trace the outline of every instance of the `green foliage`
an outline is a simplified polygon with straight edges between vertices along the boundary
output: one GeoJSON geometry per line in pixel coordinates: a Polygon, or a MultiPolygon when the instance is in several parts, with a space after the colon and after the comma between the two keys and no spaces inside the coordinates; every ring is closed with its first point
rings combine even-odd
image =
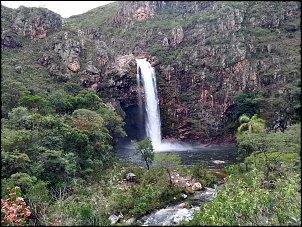
{"type": "Polygon", "coordinates": [[[112,137],[109,133],[108,129],[104,126],[104,121],[100,114],[97,113],[97,112],[85,109],[76,109],[72,114],[72,123],[75,127],[88,136],[89,140],[95,145],[95,149],[96,149],[100,152],[105,152],[109,151],[113,148],[110,144],[112,137]]]}
{"type": "Polygon", "coordinates": [[[280,175],[287,176],[291,172],[289,166],[292,166],[292,168],[297,168],[299,157],[298,155],[300,151],[301,147],[301,133],[300,124],[289,126],[284,132],[256,133],[242,135],[237,138],[238,149],[239,153],[247,153],[245,162],[246,166],[255,167],[262,170],[265,174],[264,178],[267,180],[274,179],[280,175]]]}
{"type": "Polygon", "coordinates": [[[176,168],[177,170],[181,163],[181,161],[180,157],[177,153],[171,152],[173,153],[158,153],[156,154],[154,159],[160,167],[164,168],[168,174],[169,176],[169,185],[171,186],[173,185],[171,175],[171,171],[175,170],[176,168]]]}
{"type": "Polygon", "coordinates": [[[112,210],[119,211],[125,215],[123,216],[133,216],[139,218],[143,215],[148,213],[153,210],[166,206],[169,203],[175,201],[174,197],[179,198],[183,188],[176,186],[171,188],[164,173],[162,168],[156,165],[148,171],[141,172],[141,167],[133,165],[127,168],[132,172],[139,176],[140,182],[139,184],[133,182],[130,186],[124,187],[120,187],[112,192],[109,197],[109,202],[112,210]]]}
{"type": "Polygon", "coordinates": [[[103,126],[104,122],[104,121],[101,116],[94,111],[93,111],[86,109],[77,109],[72,113],[72,117],[73,125],[80,130],[86,132],[97,130],[98,130],[103,126]]]}
{"type": "Polygon", "coordinates": [[[247,123],[251,120],[250,119],[247,115],[244,114],[239,117],[239,122],[242,123],[247,123]]]}
{"type": "MultiPolygon", "coordinates": [[[[182,64],[171,64],[184,60],[192,63],[192,50],[202,53],[204,60],[209,60],[211,65],[216,65],[215,57],[208,59],[203,44],[215,54],[220,51],[233,49],[228,34],[235,34],[240,49],[245,51],[245,59],[255,67],[257,87],[251,87],[250,78],[246,82],[247,91],[235,94],[235,111],[229,114],[231,120],[227,122],[227,133],[240,126],[237,120],[243,113],[250,119],[242,123],[236,139],[240,154],[245,154],[244,164],[227,167],[227,172],[232,175],[211,205],[207,204],[196,216],[201,221],[192,220],[195,225],[301,225],[299,184],[301,176],[295,174],[300,171],[301,133],[300,124],[290,126],[283,132],[263,132],[263,124],[253,117],[255,112],[270,125],[280,116],[284,117],[285,127],[292,122],[299,123],[301,118],[301,102],[300,59],[300,17],[288,9],[298,6],[296,2],[236,2],[228,1],[208,7],[210,3],[182,2],[177,9],[168,3],[151,18],[143,21],[131,21],[125,25],[122,16],[115,18],[118,3],[114,2],[105,7],[99,7],[84,14],[69,18],[63,29],[36,42],[14,33],[9,34],[18,42],[22,43],[23,47],[2,51],[1,66],[1,94],[2,106],[1,145],[2,169],[1,190],[19,184],[26,193],[24,197],[33,210],[32,214],[38,221],[37,225],[49,225],[53,221],[62,220],[61,225],[109,225],[108,216],[114,209],[122,211],[126,215],[142,215],[173,201],[183,189],[176,187],[169,187],[163,167],[171,171],[174,161],[163,157],[161,166],[148,167],[155,158],[149,143],[139,147],[147,153],[140,153],[150,171],[135,166],[115,166],[116,161],[110,154],[120,136],[125,136],[123,119],[104,104],[101,98],[93,91],[84,90],[78,82],[86,71],[69,74],[64,72],[63,65],[53,48],[56,43],[65,44],[59,37],[66,31],[70,41],[79,41],[78,29],[85,33],[80,50],[81,69],[86,67],[88,59],[96,62],[95,56],[97,44],[94,35],[99,33],[103,41],[108,45],[105,50],[110,62],[115,59],[114,53],[145,50],[165,65],[169,64],[178,72],[182,64]],[[177,25],[182,25],[187,36],[180,45],[172,45],[171,30],[177,25]],[[140,184],[127,185],[119,182],[128,169],[140,178],[140,184]],[[51,64],[46,67],[35,63],[43,55],[51,57],[51,64]],[[235,27],[223,23],[239,13],[235,9],[244,12],[244,17],[235,17],[235,27]],[[169,50],[164,50],[161,42],[166,36],[171,44],[169,50]],[[220,35],[220,25],[235,30],[220,35]],[[267,188],[262,185],[268,180],[273,187],[267,188]],[[249,126],[253,126],[252,131],[248,133],[249,126]],[[16,70],[21,66],[22,72],[16,70]],[[143,37],[143,42],[137,42],[143,37]]],[[[102,81],[97,84],[105,101],[111,95],[106,71],[109,65],[101,66],[102,81]]],[[[163,112],[166,126],[165,134],[171,134],[179,128],[178,119],[171,118],[167,107],[163,112]]],[[[212,180],[205,167],[196,166],[193,172],[203,185],[212,180]]],[[[11,28],[17,11],[3,11],[2,24],[6,30],[11,28]]],[[[190,93],[197,101],[199,92],[191,90],[176,97],[176,101],[190,102],[190,93]]],[[[202,63],[193,63],[187,74],[199,79],[202,63]]],[[[192,125],[206,136],[211,136],[207,128],[201,128],[200,119],[197,115],[192,125]]],[[[172,85],[185,78],[186,84],[192,80],[190,76],[183,78],[178,73],[171,79],[172,85]]],[[[174,89],[166,87],[162,92],[163,97],[173,95],[174,89]]],[[[231,63],[238,59],[228,53],[225,58],[231,63]]],[[[201,86],[210,86],[211,72],[201,86]]],[[[195,80],[192,89],[200,89],[200,82],[195,80]]]]}
{"type": "Polygon", "coordinates": [[[89,139],[87,135],[86,135],[76,128],[71,129],[69,128],[68,128],[64,130],[65,133],[64,138],[64,142],[63,149],[67,152],[75,152],[79,154],[85,153],[85,150],[88,149],[89,141],[89,139]]]}
{"type": "Polygon", "coordinates": [[[8,114],[8,119],[9,119],[7,123],[7,127],[14,129],[20,129],[22,124],[25,120],[29,113],[28,109],[25,107],[20,106],[16,108],[13,108],[8,114]]]}
{"type": "Polygon", "coordinates": [[[144,184],[141,186],[132,185],[131,191],[132,197],[133,198],[135,198],[137,195],[139,199],[135,200],[133,206],[132,211],[131,209],[130,213],[135,214],[140,214],[138,215],[144,214],[151,209],[151,210],[157,207],[156,201],[155,203],[153,199],[157,197],[157,192],[152,186],[147,184],[144,184]]]}
{"type": "Polygon", "coordinates": [[[26,107],[30,110],[35,110],[39,113],[43,114],[44,115],[52,112],[52,109],[50,108],[49,101],[45,99],[38,95],[30,95],[26,96],[23,96],[20,100],[20,105],[26,107]]]}
{"type": "Polygon", "coordinates": [[[103,168],[110,165],[110,155],[108,152],[112,150],[114,143],[112,136],[117,136],[124,133],[122,129],[123,121],[112,111],[107,108],[94,92],[85,92],[75,96],[68,95],[65,101],[72,100],[72,108],[66,109],[63,105],[56,110],[66,116],[49,114],[45,116],[35,111],[49,108],[52,102],[57,96],[55,95],[47,101],[40,96],[24,96],[20,102],[28,107],[21,107],[13,108],[8,114],[8,119],[2,119],[3,124],[1,137],[2,141],[1,153],[3,157],[2,176],[9,177],[14,173],[21,172],[32,174],[39,179],[43,180],[51,185],[59,185],[65,181],[69,181],[76,175],[84,175],[90,172],[91,176],[98,173],[103,168]],[[71,110],[78,105],[85,106],[91,109],[96,109],[101,110],[100,113],[87,109],[75,109],[71,115],[66,115],[71,110]],[[106,119],[106,123],[101,116],[103,114],[106,119]],[[116,118],[110,119],[110,115],[116,118]],[[94,102],[93,106],[90,102],[94,102]]]}
{"type": "Polygon", "coordinates": [[[1,83],[1,96],[2,104],[1,108],[2,116],[3,117],[7,116],[8,112],[12,110],[12,108],[18,107],[19,103],[19,100],[24,96],[29,94],[29,92],[22,82],[11,80],[6,80],[2,82],[1,83]]]}
{"type": "Polygon", "coordinates": [[[40,155],[41,161],[43,164],[44,174],[40,177],[43,181],[51,183],[53,185],[59,185],[63,182],[67,181],[67,182],[71,180],[71,179],[74,175],[76,166],[73,164],[75,160],[75,159],[74,155],[64,154],[63,154],[62,150],[46,150],[40,155]]]}
{"type": "Polygon", "coordinates": [[[124,131],[123,127],[125,124],[122,117],[112,110],[104,106],[101,106],[96,112],[100,114],[104,120],[104,123],[110,134],[113,138],[118,139],[119,137],[123,137],[126,136],[126,132],[124,131]]]}
{"type": "Polygon", "coordinates": [[[202,163],[202,165],[198,164],[194,165],[191,170],[192,175],[196,180],[197,182],[201,183],[202,186],[207,187],[212,187],[216,181],[216,176],[207,169],[208,167],[209,166],[205,163],[202,163]]]}
{"type": "Polygon", "coordinates": [[[131,143],[131,144],[135,145],[135,152],[133,153],[134,155],[139,154],[140,154],[143,161],[145,161],[148,171],[149,169],[149,165],[152,164],[152,163],[154,159],[154,155],[155,155],[152,143],[149,137],[146,138],[137,143],[136,142],[132,140],[131,143]]]}
{"type": "Polygon", "coordinates": [[[169,152],[171,153],[156,153],[155,156],[154,160],[158,163],[157,164],[164,168],[167,168],[171,170],[176,169],[178,169],[180,167],[181,161],[180,157],[177,153],[173,152],[169,152]]]}
{"type": "Polygon", "coordinates": [[[247,115],[248,117],[252,117],[254,113],[259,113],[259,108],[264,99],[263,97],[259,95],[255,95],[255,97],[252,93],[245,91],[244,92],[238,93],[234,96],[234,100],[236,108],[236,112],[237,116],[239,116],[243,114],[247,115]]]}
{"type": "Polygon", "coordinates": [[[231,174],[238,175],[244,173],[246,171],[244,166],[241,164],[235,164],[237,165],[232,164],[231,165],[227,165],[225,169],[226,169],[226,173],[229,175],[233,175],[231,174]]]}
{"type": "Polygon", "coordinates": [[[30,140],[30,133],[24,130],[15,130],[1,129],[1,154],[2,164],[1,175],[8,178],[12,174],[19,172],[26,172],[29,166],[31,161],[29,156],[22,151],[27,147],[30,140]]]}
{"type": "Polygon", "coordinates": [[[265,121],[262,119],[260,117],[259,119],[257,114],[255,114],[250,118],[246,115],[244,114],[239,117],[239,122],[242,124],[238,127],[237,132],[238,136],[239,135],[243,133],[244,131],[248,131],[249,134],[253,133],[262,132],[265,130],[265,121]]]}
{"type": "Polygon", "coordinates": [[[265,36],[269,35],[270,31],[270,29],[263,28],[257,27],[258,28],[251,29],[250,33],[251,31],[251,35],[252,34],[258,37],[259,36],[265,36]]]}
{"type": "Polygon", "coordinates": [[[275,190],[271,191],[265,188],[261,188],[259,184],[261,181],[257,172],[254,170],[246,173],[248,181],[246,181],[230,176],[228,180],[225,184],[222,190],[219,190],[211,202],[206,204],[199,210],[194,213],[194,219],[186,223],[182,223],[182,225],[194,226],[198,226],[202,225],[211,226],[221,225],[225,226],[248,225],[256,226],[263,225],[299,225],[301,222],[301,212],[300,208],[301,204],[301,199],[296,199],[300,197],[297,187],[300,183],[299,176],[295,176],[290,180],[280,179],[275,182],[275,190]]]}
{"type": "Polygon", "coordinates": [[[25,173],[17,172],[19,173],[12,174],[7,180],[7,182],[12,182],[8,184],[10,185],[14,185],[20,187],[22,194],[23,194],[27,193],[29,189],[37,183],[37,178],[34,176],[30,176],[29,174],[25,173]]]}
{"type": "Polygon", "coordinates": [[[242,7],[243,3],[239,1],[228,1],[224,2],[224,4],[230,6],[234,8],[239,8],[240,9],[242,7]]]}
{"type": "Polygon", "coordinates": [[[80,217],[80,223],[78,223],[82,226],[97,226],[101,225],[101,226],[110,224],[110,222],[111,221],[102,219],[98,214],[93,208],[90,204],[82,204],[84,205],[80,205],[79,209],[80,217]]]}
{"type": "MultiPolygon", "coordinates": [[[[105,6],[102,6],[98,7],[87,12],[83,14],[75,16],[72,16],[68,18],[67,19],[70,29],[76,29],[80,28],[81,30],[85,30],[92,27],[98,28],[99,26],[104,24],[105,21],[112,21],[114,17],[115,7],[116,9],[117,2],[113,2],[105,6]]],[[[105,34],[114,32],[114,29],[112,29],[112,26],[101,26],[100,28],[103,34],[104,33],[105,34]]]]}
{"type": "Polygon", "coordinates": [[[110,225],[110,221],[108,219],[107,209],[106,206],[108,206],[107,201],[103,195],[102,189],[96,184],[92,186],[87,184],[87,182],[82,180],[83,179],[74,178],[73,184],[68,187],[62,185],[61,187],[53,187],[50,191],[53,199],[52,203],[47,204],[46,212],[41,220],[41,224],[48,224],[53,220],[60,221],[61,225],[70,226],[76,226],[80,225],[89,226],[106,226],[110,225]]]}
{"type": "Polygon", "coordinates": [[[75,109],[88,109],[94,111],[98,110],[103,104],[102,99],[94,92],[96,91],[89,90],[91,91],[81,90],[77,96],[75,96],[76,101],[75,105],[75,109]]]}
{"type": "Polygon", "coordinates": [[[141,180],[140,182],[143,183],[151,184],[155,184],[155,183],[162,186],[163,188],[166,187],[167,183],[167,179],[166,177],[165,170],[159,166],[158,165],[154,165],[149,171],[145,171],[142,169],[138,170],[136,169],[135,173],[138,175],[141,180]]]}
{"type": "Polygon", "coordinates": [[[67,113],[70,114],[74,110],[76,102],[76,98],[74,96],[68,95],[68,93],[66,91],[62,90],[57,90],[53,92],[52,93],[48,98],[49,101],[52,107],[56,112],[56,113],[63,114],[67,113]]]}
{"type": "MultiPolygon", "coordinates": [[[[246,155],[244,162],[250,168],[246,168],[241,164],[227,166],[226,170],[229,175],[222,189],[218,190],[217,194],[213,198],[211,202],[203,205],[200,210],[194,213],[194,218],[188,222],[182,222],[181,225],[195,226],[202,225],[210,226],[215,225],[301,225],[301,196],[300,192],[301,176],[300,170],[301,166],[301,159],[300,155],[301,145],[301,134],[300,123],[289,127],[283,132],[273,132],[255,131],[238,135],[237,140],[238,147],[240,152],[248,150],[248,155],[246,155]]],[[[256,115],[254,120],[257,120],[256,115]]]]}
{"type": "Polygon", "coordinates": [[[40,206],[40,210],[41,209],[43,208],[43,204],[47,204],[49,201],[50,200],[49,195],[49,191],[47,188],[47,187],[46,183],[40,180],[36,182],[32,185],[30,187],[26,189],[26,193],[23,197],[28,198],[30,204],[36,204],[31,206],[31,207],[35,207],[40,206]]]}
{"type": "MultiPolygon", "coordinates": [[[[64,82],[63,87],[62,85],[64,91],[68,93],[68,94],[72,96],[76,96],[79,92],[83,90],[83,89],[80,84],[76,83],[69,82],[65,83],[64,82]]],[[[60,90],[59,91],[60,93],[60,90]]]]}

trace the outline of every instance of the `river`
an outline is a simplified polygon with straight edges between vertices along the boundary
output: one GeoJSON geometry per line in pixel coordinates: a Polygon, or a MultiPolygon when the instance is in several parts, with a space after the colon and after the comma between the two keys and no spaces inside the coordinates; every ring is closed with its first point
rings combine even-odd
{"type": "MultiPolygon", "coordinates": [[[[207,163],[208,167],[216,169],[219,168],[223,168],[229,164],[241,163],[237,159],[238,153],[238,149],[234,146],[230,147],[216,146],[184,146],[184,148],[167,151],[160,151],[161,153],[165,153],[174,152],[178,154],[181,160],[181,164],[187,167],[191,167],[197,164],[207,163]],[[214,162],[218,160],[223,162],[214,162]]],[[[121,160],[125,161],[125,160],[136,163],[140,165],[144,166],[144,162],[141,159],[140,155],[133,155],[134,148],[130,146],[125,146],[120,148],[117,153],[117,157],[121,160]]],[[[157,165],[154,162],[153,165],[157,165]]]]}
{"type": "MultiPolygon", "coordinates": [[[[220,185],[215,189],[206,187],[205,190],[195,192],[193,196],[189,196],[181,202],[174,204],[170,204],[165,208],[157,210],[145,216],[139,220],[137,220],[140,226],[177,226],[181,220],[191,220],[193,217],[194,211],[199,209],[202,202],[209,202],[221,185],[220,185]],[[192,207],[186,208],[184,202],[188,200],[192,200],[192,207]]],[[[189,146],[184,149],[176,149],[172,151],[160,151],[163,152],[175,152],[180,156],[181,164],[189,168],[197,164],[206,163],[211,170],[217,175],[221,174],[226,166],[227,165],[241,163],[237,158],[238,152],[237,147],[209,146],[189,146]]],[[[130,146],[119,149],[117,155],[120,160],[127,160],[143,166],[145,163],[141,160],[140,155],[133,155],[134,148],[130,146]]],[[[156,166],[156,163],[152,164],[156,166]]]]}

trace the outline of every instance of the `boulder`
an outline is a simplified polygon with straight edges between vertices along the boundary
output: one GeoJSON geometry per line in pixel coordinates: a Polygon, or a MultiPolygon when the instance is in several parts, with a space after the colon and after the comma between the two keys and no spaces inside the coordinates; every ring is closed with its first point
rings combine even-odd
{"type": "Polygon", "coordinates": [[[219,160],[213,160],[215,161],[211,161],[215,164],[221,164],[225,163],[225,161],[219,160]]]}
{"type": "Polygon", "coordinates": [[[136,219],[133,217],[127,220],[126,221],[127,224],[131,224],[135,223],[136,219]]]}
{"type": "Polygon", "coordinates": [[[111,224],[117,224],[115,223],[119,222],[120,219],[124,217],[121,213],[119,215],[115,215],[115,214],[110,215],[108,219],[111,221],[111,224]]]}
{"type": "Polygon", "coordinates": [[[197,182],[193,184],[192,189],[194,191],[199,191],[203,189],[202,185],[198,182],[197,182]]]}
{"type": "Polygon", "coordinates": [[[126,176],[126,180],[130,182],[134,182],[138,183],[139,181],[137,177],[134,173],[128,173],[126,176]]]}

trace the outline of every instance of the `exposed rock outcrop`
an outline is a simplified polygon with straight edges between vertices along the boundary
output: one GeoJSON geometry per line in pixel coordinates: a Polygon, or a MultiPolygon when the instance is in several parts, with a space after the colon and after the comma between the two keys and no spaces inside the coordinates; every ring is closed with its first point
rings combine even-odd
{"type": "Polygon", "coordinates": [[[56,29],[57,30],[61,29],[62,25],[62,18],[60,15],[53,12],[45,8],[34,8],[36,7],[28,8],[21,5],[16,11],[16,15],[13,20],[12,29],[16,33],[30,38],[37,41],[38,40],[44,38],[49,34],[53,33],[56,29]]]}
{"type": "Polygon", "coordinates": [[[131,115],[128,128],[136,130],[135,121],[138,115],[133,115],[138,105],[138,91],[136,78],[137,70],[135,58],[146,58],[155,69],[157,79],[162,131],[162,135],[165,139],[202,142],[216,141],[223,142],[234,140],[234,136],[222,137],[230,131],[234,131],[239,113],[235,98],[238,94],[247,93],[257,100],[262,99],[261,104],[254,111],[258,111],[260,117],[266,120],[271,129],[282,131],[293,119],[297,111],[293,104],[297,99],[297,92],[301,68],[300,60],[301,36],[301,4],[297,2],[237,2],[203,1],[126,1],[115,3],[116,5],[104,20],[91,25],[80,24],[70,21],[72,29],[68,26],[68,18],[65,22],[60,16],[44,8],[31,8],[21,7],[16,10],[1,7],[2,26],[1,41],[2,50],[30,45],[40,53],[35,60],[41,68],[48,70],[49,75],[61,82],[73,81],[79,83],[87,89],[94,89],[107,102],[118,102],[126,113],[131,115]],[[43,43],[42,46],[32,44],[43,43]]]}
{"type": "Polygon", "coordinates": [[[18,47],[22,47],[22,37],[26,37],[32,40],[37,41],[44,38],[52,33],[61,29],[63,24],[63,20],[61,16],[45,8],[34,8],[36,7],[29,8],[22,6],[15,10],[9,8],[1,5],[1,17],[3,22],[1,25],[1,49],[4,50],[18,47]]]}
{"type": "Polygon", "coordinates": [[[12,48],[22,47],[22,46],[21,42],[17,41],[16,35],[13,34],[9,31],[2,31],[1,36],[1,50],[14,49],[12,48]]]}

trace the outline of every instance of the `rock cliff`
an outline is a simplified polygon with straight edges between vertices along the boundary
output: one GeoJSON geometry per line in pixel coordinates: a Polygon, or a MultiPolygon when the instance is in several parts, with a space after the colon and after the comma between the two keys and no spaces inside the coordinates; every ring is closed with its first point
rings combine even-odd
{"type": "Polygon", "coordinates": [[[292,1],[274,2],[173,1],[128,1],[114,3],[95,9],[88,13],[63,20],[60,16],[43,8],[29,8],[21,7],[14,11],[1,5],[1,46],[3,51],[12,48],[30,48],[35,45],[35,50],[40,53],[35,61],[52,77],[55,83],[76,82],[88,89],[95,89],[102,99],[121,107],[126,113],[126,125],[128,134],[135,136],[138,100],[136,77],[136,58],[147,58],[156,70],[163,138],[195,142],[209,142],[218,138],[233,139],[232,134],[238,125],[237,119],[243,111],[238,99],[247,93],[249,99],[244,100],[245,107],[266,120],[269,129],[282,130],[296,118],[299,110],[294,103],[300,102],[300,90],[301,48],[301,3],[292,1]]]}

